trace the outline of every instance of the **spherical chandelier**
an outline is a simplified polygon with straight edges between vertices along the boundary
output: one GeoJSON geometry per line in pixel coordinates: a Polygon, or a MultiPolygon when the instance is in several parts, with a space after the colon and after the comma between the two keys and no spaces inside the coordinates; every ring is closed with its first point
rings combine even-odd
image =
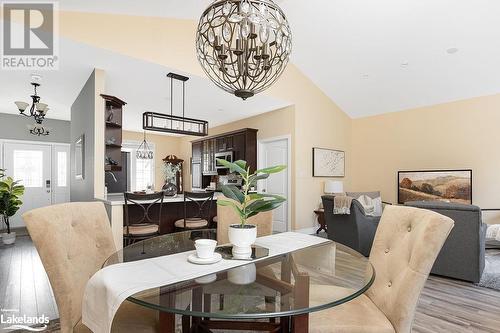
{"type": "Polygon", "coordinates": [[[199,22],[196,39],[197,57],[204,71],[218,87],[245,100],[266,89],[274,83],[282,73],[287,65],[292,48],[292,35],[289,24],[283,11],[271,0],[215,0],[203,13],[199,22]]]}

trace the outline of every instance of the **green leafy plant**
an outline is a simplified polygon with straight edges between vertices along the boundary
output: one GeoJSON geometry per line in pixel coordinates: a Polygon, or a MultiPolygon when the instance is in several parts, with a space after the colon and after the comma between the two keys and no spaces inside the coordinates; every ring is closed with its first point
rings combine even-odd
{"type": "Polygon", "coordinates": [[[222,185],[222,191],[224,196],[235,201],[223,200],[224,199],[217,200],[217,204],[221,206],[230,206],[237,212],[240,218],[240,224],[243,228],[249,218],[263,212],[274,210],[280,206],[287,199],[282,196],[260,193],[249,193],[250,189],[256,186],[257,181],[267,179],[271,174],[278,173],[287,168],[283,165],[275,166],[257,170],[252,175],[246,161],[240,160],[232,163],[222,159],[217,159],[217,162],[229,168],[229,171],[238,173],[243,179],[243,188],[240,189],[233,185],[222,185]]]}
{"type": "Polygon", "coordinates": [[[15,215],[22,205],[22,201],[20,199],[23,195],[25,191],[25,187],[12,179],[11,177],[5,177],[5,170],[0,169],[0,214],[3,218],[3,220],[7,227],[7,233],[10,234],[10,227],[9,218],[15,215]]]}

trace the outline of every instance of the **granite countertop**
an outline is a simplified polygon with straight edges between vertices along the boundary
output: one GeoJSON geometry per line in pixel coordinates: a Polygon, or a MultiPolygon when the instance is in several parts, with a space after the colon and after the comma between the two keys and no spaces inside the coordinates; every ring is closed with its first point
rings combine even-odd
{"type": "MultiPolygon", "coordinates": [[[[110,206],[119,205],[124,205],[125,203],[123,194],[108,194],[105,199],[99,198],[95,199],[103,202],[107,205],[112,205],[110,206]]],[[[164,199],[164,203],[166,204],[176,202],[183,202],[184,200],[184,196],[183,194],[179,194],[174,197],[165,196],[164,199]]],[[[140,201],[145,203],[154,202],[154,200],[146,200],[144,201],[140,201]]],[[[214,200],[218,199],[217,198],[217,193],[214,193],[214,200]]]]}

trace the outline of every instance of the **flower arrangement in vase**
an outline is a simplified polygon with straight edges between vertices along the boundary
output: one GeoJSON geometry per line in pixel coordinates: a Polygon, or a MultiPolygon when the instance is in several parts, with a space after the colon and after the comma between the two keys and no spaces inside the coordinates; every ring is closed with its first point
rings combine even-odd
{"type": "Polygon", "coordinates": [[[176,181],[177,173],[181,171],[181,163],[174,164],[174,163],[169,162],[165,162],[163,165],[163,172],[165,180],[165,185],[164,183],[163,190],[164,190],[166,195],[170,195],[172,196],[177,194],[177,190],[178,190],[176,183],[176,181]]]}

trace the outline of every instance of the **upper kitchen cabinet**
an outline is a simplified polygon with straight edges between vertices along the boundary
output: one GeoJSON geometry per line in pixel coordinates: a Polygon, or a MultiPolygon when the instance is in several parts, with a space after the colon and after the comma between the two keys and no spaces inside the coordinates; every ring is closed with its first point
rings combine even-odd
{"type": "Polygon", "coordinates": [[[203,175],[216,175],[217,173],[215,161],[216,140],[214,139],[207,139],[209,140],[204,140],[202,146],[202,157],[203,171],[203,175]]]}
{"type": "MultiPolygon", "coordinates": [[[[216,158],[224,157],[233,161],[240,160],[246,160],[252,172],[257,168],[257,129],[246,128],[239,130],[217,135],[210,137],[197,140],[192,142],[192,162],[193,178],[197,180],[202,176],[212,176],[227,173],[227,170],[217,167],[216,158]],[[195,174],[195,170],[201,170],[202,175],[195,174]],[[200,163],[200,155],[202,168],[199,168],[197,164],[200,163]]],[[[195,183],[200,183],[197,181],[195,183]]]]}
{"type": "Polygon", "coordinates": [[[192,144],[192,162],[195,163],[201,163],[202,157],[202,142],[196,142],[192,144]]]}

